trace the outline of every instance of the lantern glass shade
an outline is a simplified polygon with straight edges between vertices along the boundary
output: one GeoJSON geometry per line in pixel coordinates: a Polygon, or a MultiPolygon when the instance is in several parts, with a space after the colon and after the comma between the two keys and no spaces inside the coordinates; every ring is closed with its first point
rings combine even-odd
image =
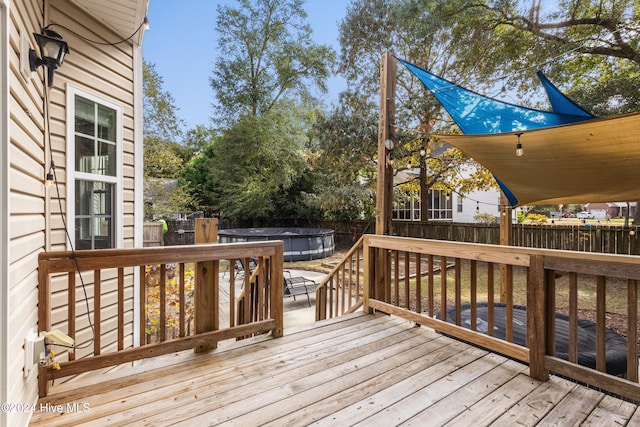
{"type": "Polygon", "coordinates": [[[38,65],[45,65],[51,68],[57,68],[61,66],[64,60],[65,55],[68,53],[68,46],[59,34],[51,30],[43,30],[41,34],[34,33],[34,36],[39,47],[41,55],[41,64],[36,64],[36,69],[38,65]]]}

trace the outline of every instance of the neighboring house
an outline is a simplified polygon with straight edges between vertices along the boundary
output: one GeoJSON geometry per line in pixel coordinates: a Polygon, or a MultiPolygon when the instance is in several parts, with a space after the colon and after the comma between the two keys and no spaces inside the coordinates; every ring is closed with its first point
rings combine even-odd
{"type": "MultiPolygon", "coordinates": [[[[480,222],[474,217],[479,213],[488,213],[498,218],[499,212],[500,192],[496,189],[484,191],[475,191],[463,196],[455,193],[449,194],[439,190],[430,190],[428,196],[428,204],[429,208],[426,219],[429,221],[438,221],[468,223],[480,222]]],[[[393,209],[393,220],[416,221],[420,221],[422,216],[420,204],[420,195],[418,191],[407,200],[399,202],[394,202],[393,209]]]]}
{"type": "MultiPolygon", "coordinates": [[[[24,341],[28,334],[38,329],[38,254],[44,251],[70,249],[66,231],[76,249],[142,247],[142,43],[148,0],[0,0],[0,207],[2,211],[0,233],[0,402],[12,404],[35,404],[37,400],[37,369],[25,360],[24,341]],[[69,53],[55,73],[52,86],[44,86],[48,68],[40,67],[32,73],[29,66],[29,48],[41,57],[34,35],[50,24],[50,29],[59,33],[68,44],[69,53]],[[57,184],[45,187],[45,176],[54,172],[57,184]],[[125,40],[112,46],[93,42],[110,43],[125,40]],[[52,155],[55,169],[50,168],[52,155]]],[[[28,424],[31,412],[22,410],[4,411],[4,405],[0,415],[1,426],[19,426],[28,424]]],[[[65,292],[53,286],[52,302],[62,304],[65,292]]],[[[104,349],[113,344],[113,334],[108,331],[101,335],[104,349]]],[[[65,315],[63,311],[53,320],[65,331],[65,315]]],[[[87,339],[89,327],[77,332],[78,342],[87,339]]],[[[132,272],[127,283],[129,295],[133,295],[134,277],[132,272]]],[[[101,317],[110,316],[111,309],[105,300],[101,317]]]]}
{"type": "MultiPolygon", "coordinates": [[[[427,202],[428,210],[425,217],[421,211],[420,196],[419,191],[409,195],[403,200],[396,200],[393,205],[393,220],[410,221],[418,221],[422,220],[469,223],[480,222],[474,218],[479,213],[487,213],[499,218],[500,198],[500,191],[496,188],[484,191],[473,191],[463,196],[454,191],[450,193],[439,190],[429,189],[427,202]]],[[[419,177],[419,169],[398,173],[394,181],[396,185],[419,177]]],[[[464,178],[472,173],[469,168],[461,168],[459,172],[464,178]]]]}
{"type": "Polygon", "coordinates": [[[596,218],[623,218],[627,217],[627,212],[629,218],[633,218],[634,214],[635,214],[637,202],[614,202],[610,203],[589,203],[585,205],[585,209],[593,213],[596,218]]]}

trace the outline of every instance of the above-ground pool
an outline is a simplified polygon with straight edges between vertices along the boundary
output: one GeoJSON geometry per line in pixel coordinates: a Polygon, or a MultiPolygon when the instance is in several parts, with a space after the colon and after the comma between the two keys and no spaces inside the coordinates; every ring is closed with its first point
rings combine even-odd
{"type": "Polygon", "coordinates": [[[272,228],[246,228],[218,230],[219,243],[248,242],[252,241],[281,240],[284,242],[284,261],[296,261],[318,259],[332,255],[335,249],[334,240],[334,231],[329,229],[301,228],[272,228]]]}

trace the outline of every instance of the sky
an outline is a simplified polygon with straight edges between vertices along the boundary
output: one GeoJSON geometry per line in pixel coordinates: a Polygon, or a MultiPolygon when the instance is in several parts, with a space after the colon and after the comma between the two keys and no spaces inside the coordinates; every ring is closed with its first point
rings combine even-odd
{"type": "MultiPolygon", "coordinates": [[[[180,2],[165,0],[150,0],[148,15],[150,29],[145,33],[143,43],[143,56],[147,62],[153,63],[157,72],[163,80],[163,89],[172,95],[178,108],[178,115],[186,122],[186,131],[200,124],[209,125],[213,110],[214,94],[209,83],[216,57],[217,38],[215,33],[216,5],[223,3],[232,5],[236,2],[213,0],[184,0],[180,2]]],[[[349,0],[307,0],[305,7],[313,32],[312,36],[315,43],[329,45],[339,52],[338,33],[338,24],[345,16],[349,0]]],[[[341,77],[332,77],[329,82],[329,93],[324,100],[327,105],[337,100],[339,92],[345,90],[346,84],[341,77]]]]}

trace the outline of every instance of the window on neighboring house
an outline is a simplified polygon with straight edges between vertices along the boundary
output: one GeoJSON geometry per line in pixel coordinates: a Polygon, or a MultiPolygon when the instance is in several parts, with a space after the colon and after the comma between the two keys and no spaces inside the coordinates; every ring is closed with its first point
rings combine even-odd
{"type": "Polygon", "coordinates": [[[464,197],[462,196],[458,196],[457,203],[457,211],[458,213],[462,213],[463,211],[463,201],[464,197]]]}
{"type": "Polygon", "coordinates": [[[394,202],[393,206],[392,219],[398,220],[413,221],[420,221],[420,200],[418,196],[412,196],[408,199],[397,202],[394,202]]]}
{"type": "Polygon", "coordinates": [[[68,208],[69,225],[74,224],[75,249],[90,249],[113,248],[118,246],[121,224],[116,224],[122,214],[119,204],[122,182],[121,172],[122,132],[122,110],[119,106],[71,87],[68,93],[68,118],[69,130],[72,134],[68,138],[68,160],[69,180],[73,185],[69,186],[70,196],[68,200],[73,201],[68,208]]]}
{"type": "Polygon", "coordinates": [[[453,217],[452,201],[450,195],[446,192],[438,190],[429,190],[428,197],[428,212],[430,220],[451,220],[453,217]]]}

